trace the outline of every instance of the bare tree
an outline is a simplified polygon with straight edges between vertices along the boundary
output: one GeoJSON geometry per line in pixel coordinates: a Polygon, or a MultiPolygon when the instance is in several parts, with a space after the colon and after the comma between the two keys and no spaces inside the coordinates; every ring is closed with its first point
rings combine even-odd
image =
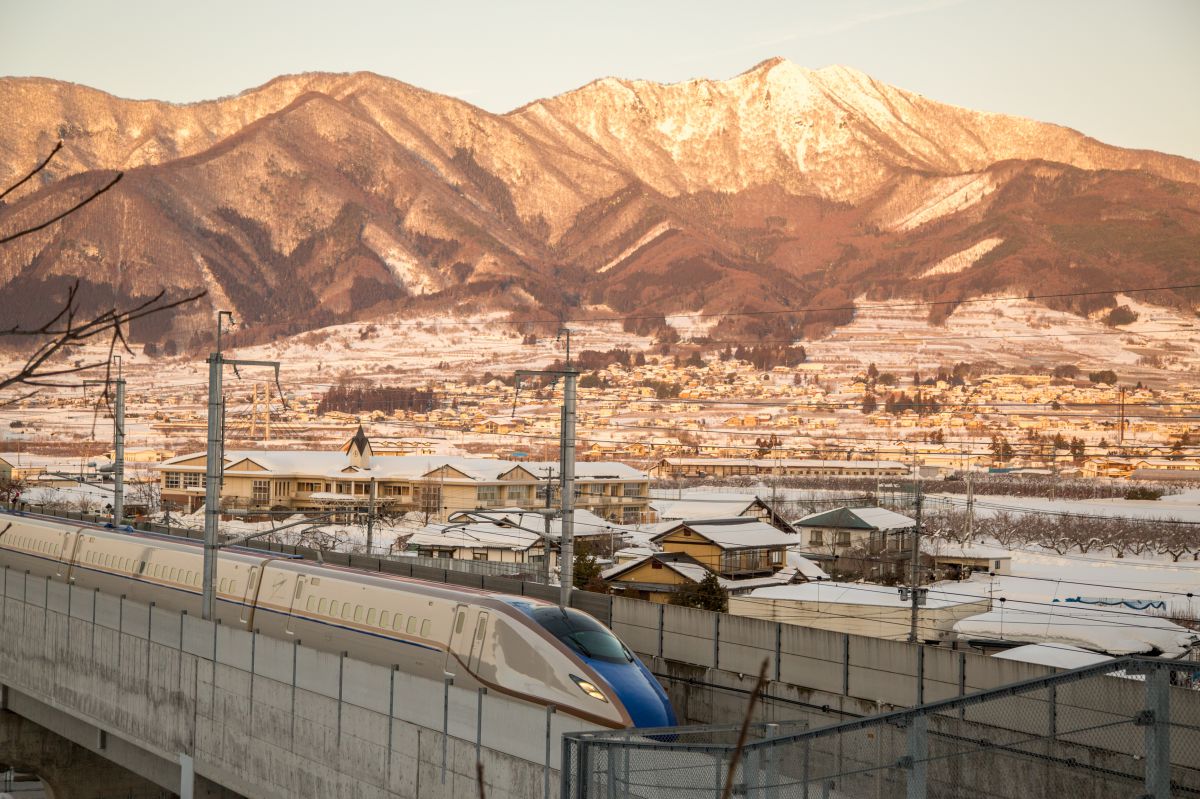
{"type": "MultiPolygon", "coordinates": [[[[84,313],[79,281],[75,280],[61,306],[41,323],[28,326],[17,324],[0,329],[0,344],[7,338],[27,338],[34,343],[34,349],[13,374],[0,374],[0,391],[17,386],[30,387],[34,390],[0,402],[0,407],[30,397],[43,387],[76,387],[80,382],[69,380],[68,376],[103,367],[106,371],[104,401],[108,399],[109,370],[118,347],[133,355],[126,340],[126,327],[136,320],[197,301],[208,292],[203,291],[177,300],[168,300],[164,290],[145,301],[124,307],[115,306],[99,311],[84,313]],[[80,361],[68,366],[55,364],[55,359],[73,347],[94,341],[107,341],[109,355],[105,360],[80,361]]],[[[46,228],[84,207],[114,187],[124,175],[119,172],[101,188],[92,191],[69,208],[45,220],[27,225],[0,238],[0,246],[46,228]]],[[[0,200],[44,170],[62,147],[61,140],[45,159],[26,175],[0,193],[0,200]]]]}

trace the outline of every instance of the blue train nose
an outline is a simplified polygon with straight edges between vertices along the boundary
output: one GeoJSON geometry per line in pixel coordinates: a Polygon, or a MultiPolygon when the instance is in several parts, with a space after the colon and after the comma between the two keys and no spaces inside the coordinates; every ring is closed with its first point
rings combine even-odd
{"type": "Polygon", "coordinates": [[[634,727],[660,727],[676,725],[677,720],[670,702],[661,686],[639,659],[632,662],[616,663],[591,658],[588,663],[611,685],[631,716],[634,727]]]}

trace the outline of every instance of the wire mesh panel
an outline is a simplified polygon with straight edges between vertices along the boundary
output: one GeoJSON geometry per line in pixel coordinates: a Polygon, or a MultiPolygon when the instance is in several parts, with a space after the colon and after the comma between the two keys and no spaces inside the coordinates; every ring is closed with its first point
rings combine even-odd
{"type": "Polygon", "coordinates": [[[750,799],[845,799],[903,797],[910,799],[1062,799],[1079,796],[1107,799],[1200,797],[1200,691],[1196,687],[1200,663],[1129,658],[913,708],[803,732],[786,725],[754,724],[743,746],[737,746],[737,725],[577,735],[564,737],[564,796],[573,799],[731,797],[750,799]]]}

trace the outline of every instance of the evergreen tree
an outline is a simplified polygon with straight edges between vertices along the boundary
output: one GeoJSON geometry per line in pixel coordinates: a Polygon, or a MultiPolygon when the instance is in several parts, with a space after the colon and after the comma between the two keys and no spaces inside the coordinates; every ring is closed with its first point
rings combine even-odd
{"type": "Polygon", "coordinates": [[[710,572],[698,583],[692,583],[682,586],[670,599],[671,604],[719,612],[728,612],[728,592],[721,584],[715,573],[710,572]]]}

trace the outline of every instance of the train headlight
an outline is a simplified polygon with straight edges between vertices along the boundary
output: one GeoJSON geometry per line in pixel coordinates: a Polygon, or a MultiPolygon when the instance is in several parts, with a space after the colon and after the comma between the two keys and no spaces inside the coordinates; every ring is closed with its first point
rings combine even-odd
{"type": "Polygon", "coordinates": [[[607,703],[609,701],[605,695],[592,683],[572,673],[570,677],[582,691],[591,697],[607,703]]]}

